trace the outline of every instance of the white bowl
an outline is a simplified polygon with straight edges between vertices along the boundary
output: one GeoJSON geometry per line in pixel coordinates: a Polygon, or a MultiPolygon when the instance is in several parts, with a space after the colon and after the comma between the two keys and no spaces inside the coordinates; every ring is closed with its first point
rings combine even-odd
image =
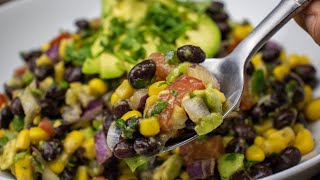
{"type": "MultiPolygon", "coordinates": [[[[0,83],[2,84],[11,76],[14,69],[22,65],[22,62],[19,57],[20,50],[27,50],[41,46],[45,42],[49,41],[53,37],[58,34],[59,30],[63,29],[68,30],[74,30],[73,24],[74,20],[82,17],[89,18],[100,16],[100,0],[54,0],[25,0],[23,1],[14,1],[6,4],[0,7],[0,52],[1,58],[0,83]]],[[[290,22],[273,38],[285,47],[288,53],[300,53],[308,55],[312,59],[318,70],[317,76],[320,80],[320,47],[302,30],[293,22],[290,22]]],[[[310,125],[316,144],[315,150],[309,154],[303,157],[302,161],[299,165],[266,178],[266,180],[281,179],[306,179],[315,174],[320,167],[320,146],[319,142],[320,138],[320,121],[310,125]]],[[[254,1],[250,0],[226,0],[225,2],[232,19],[239,20],[247,19],[254,24],[258,24],[279,1],[277,0],[258,0],[254,1]]],[[[315,92],[315,96],[320,96],[320,89],[319,86],[315,92]]],[[[0,173],[0,179],[5,180],[7,176],[0,173]]]]}

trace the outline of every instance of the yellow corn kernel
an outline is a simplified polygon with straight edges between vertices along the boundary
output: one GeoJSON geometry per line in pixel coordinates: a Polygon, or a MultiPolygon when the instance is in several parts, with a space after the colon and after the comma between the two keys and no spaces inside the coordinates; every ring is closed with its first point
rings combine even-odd
{"type": "Polygon", "coordinates": [[[57,173],[55,174],[60,174],[64,169],[66,164],[67,164],[69,157],[69,155],[65,153],[62,153],[58,158],[54,160],[49,162],[48,165],[48,166],[52,172],[57,173]]]}
{"type": "Polygon", "coordinates": [[[273,123],[272,120],[269,119],[264,121],[262,122],[264,123],[260,124],[254,125],[254,127],[256,131],[258,134],[262,134],[268,130],[269,129],[273,127],[273,123]]]}
{"type": "Polygon", "coordinates": [[[310,64],[310,61],[308,57],[303,55],[301,56],[300,56],[296,54],[291,54],[288,58],[287,60],[288,64],[291,67],[289,68],[293,68],[299,65],[304,64],[310,64]]]}
{"type": "Polygon", "coordinates": [[[61,120],[55,120],[53,124],[53,127],[56,128],[57,128],[62,125],[62,124],[61,120]]]}
{"type": "Polygon", "coordinates": [[[76,179],[79,180],[89,180],[89,178],[86,166],[79,166],[77,172],[76,179]]]}
{"type": "Polygon", "coordinates": [[[155,95],[157,95],[162,91],[166,89],[168,85],[167,84],[165,81],[159,81],[154,83],[149,87],[148,91],[148,95],[150,96],[155,95]]]}
{"type": "Polygon", "coordinates": [[[299,104],[299,109],[303,109],[305,106],[307,104],[312,101],[312,88],[308,85],[304,85],[304,95],[305,93],[304,100],[300,103],[299,104]]]}
{"type": "Polygon", "coordinates": [[[121,100],[126,99],[133,95],[134,91],[134,90],[129,83],[128,80],[124,80],[122,83],[115,91],[121,100]]]}
{"type": "Polygon", "coordinates": [[[226,102],[226,98],[224,94],[217,89],[213,89],[213,90],[218,96],[221,102],[222,103],[226,102]]]}
{"type": "Polygon", "coordinates": [[[190,178],[189,179],[189,174],[185,171],[183,171],[180,175],[180,179],[183,180],[189,180],[190,178]]]}
{"type": "Polygon", "coordinates": [[[66,47],[70,44],[70,40],[66,39],[63,39],[60,43],[59,48],[58,52],[59,50],[59,56],[63,58],[64,60],[66,56],[66,47]]]}
{"type": "Polygon", "coordinates": [[[89,87],[93,92],[98,94],[101,95],[107,92],[108,88],[107,90],[107,86],[106,84],[103,80],[96,78],[95,78],[89,81],[89,87]]]}
{"type": "Polygon", "coordinates": [[[297,133],[304,129],[306,128],[300,123],[296,123],[293,127],[293,129],[296,135],[297,134],[299,134],[297,133]]]}
{"type": "Polygon", "coordinates": [[[254,28],[250,25],[237,25],[239,26],[235,26],[235,28],[233,34],[236,39],[240,40],[245,38],[253,29],[254,28]]]}
{"type": "Polygon", "coordinates": [[[146,101],[144,113],[147,113],[150,109],[156,102],[158,99],[157,95],[153,95],[153,96],[148,97],[146,101]]]}
{"type": "Polygon", "coordinates": [[[262,147],[264,142],[264,138],[261,136],[256,136],[254,140],[254,144],[260,147],[262,147]]]}
{"type": "Polygon", "coordinates": [[[316,98],[318,99],[315,99],[308,103],[305,110],[305,114],[308,120],[312,121],[319,120],[320,120],[320,109],[319,111],[320,103],[320,98],[316,98]]]}
{"type": "Polygon", "coordinates": [[[254,161],[259,162],[263,161],[265,158],[265,154],[263,150],[259,147],[255,145],[252,145],[246,149],[246,159],[250,161],[254,161]]]}
{"type": "Polygon", "coordinates": [[[284,141],[277,139],[266,139],[264,142],[263,147],[262,147],[265,153],[266,154],[279,153],[284,149],[288,146],[287,145],[284,141]]]}
{"type": "Polygon", "coordinates": [[[263,134],[265,138],[266,137],[267,138],[274,133],[278,132],[276,131],[279,131],[274,128],[271,128],[269,129],[263,134]]]}
{"type": "Polygon", "coordinates": [[[38,125],[40,123],[41,117],[39,115],[37,116],[33,119],[33,123],[34,125],[38,125]]]}
{"type": "Polygon", "coordinates": [[[290,72],[290,68],[286,65],[282,64],[277,66],[273,69],[273,75],[275,76],[276,80],[281,81],[282,81],[285,76],[290,72]]]}
{"type": "Polygon", "coordinates": [[[84,155],[87,159],[92,160],[94,160],[96,156],[94,144],[94,138],[90,138],[86,140],[85,140],[83,144],[82,145],[83,149],[84,147],[84,155]]]}
{"type": "Polygon", "coordinates": [[[34,144],[36,144],[41,141],[47,140],[49,137],[49,136],[42,128],[38,127],[32,127],[31,129],[30,127],[29,133],[31,142],[34,144]]]}
{"type": "Polygon", "coordinates": [[[110,102],[111,100],[111,104],[113,107],[115,103],[120,100],[120,98],[115,92],[111,95],[111,99],[110,102]]]}
{"type": "Polygon", "coordinates": [[[257,53],[252,59],[251,61],[254,67],[254,69],[258,70],[262,70],[263,71],[265,75],[267,75],[267,71],[264,61],[262,59],[262,53],[257,53]]]}
{"type": "Polygon", "coordinates": [[[0,129],[0,138],[4,136],[5,135],[5,131],[2,129],[0,129]]]}
{"type": "Polygon", "coordinates": [[[70,132],[66,137],[63,144],[64,148],[64,150],[67,154],[71,154],[73,153],[80,147],[84,140],[85,139],[82,133],[78,131],[74,130],[75,131],[70,132]]]}
{"type": "Polygon", "coordinates": [[[314,149],[314,141],[311,133],[308,129],[304,129],[300,131],[299,131],[295,140],[294,145],[296,147],[299,149],[302,155],[308,154],[310,152],[314,149]]]}
{"type": "Polygon", "coordinates": [[[42,54],[36,61],[36,65],[39,66],[52,65],[53,63],[53,62],[48,55],[44,54],[42,54]]]}
{"type": "Polygon", "coordinates": [[[130,111],[129,111],[122,116],[121,119],[125,120],[125,121],[131,118],[132,117],[136,116],[137,117],[142,117],[142,116],[141,112],[140,112],[136,110],[132,110],[130,111]]]}
{"type": "Polygon", "coordinates": [[[50,47],[50,44],[48,43],[46,43],[42,45],[40,49],[41,49],[42,53],[43,52],[47,51],[50,47]]]}
{"type": "Polygon", "coordinates": [[[140,122],[140,124],[139,129],[141,134],[147,137],[151,137],[157,135],[160,131],[160,125],[158,119],[155,117],[150,117],[152,118],[142,119],[140,122]]]}
{"type": "Polygon", "coordinates": [[[62,61],[58,62],[56,65],[55,63],[54,70],[55,74],[54,72],[54,78],[56,82],[59,82],[63,80],[64,78],[64,74],[65,68],[64,63],[65,62],[62,61]]]}
{"type": "Polygon", "coordinates": [[[14,167],[15,171],[15,175],[17,179],[18,180],[33,180],[32,166],[32,162],[31,157],[30,155],[26,155],[26,156],[16,161],[14,167]]]}
{"type": "Polygon", "coordinates": [[[291,127],[286,127],[273,133],[268,136],[268,139],[272,140],[275,139],[281,140],[282,142],[286,144],[286,146],[294,142],[295,136],[294,132],[291,127]]]}
{"type": "Polygon", "coordinates": [[[25,150],[29,148],[30,144],[30,139],[29,130],[27,129],[22,129],[24,130],[20,131],[17,137],[16,142],[16,148],[18,151],[21,150],[25,150]]]}

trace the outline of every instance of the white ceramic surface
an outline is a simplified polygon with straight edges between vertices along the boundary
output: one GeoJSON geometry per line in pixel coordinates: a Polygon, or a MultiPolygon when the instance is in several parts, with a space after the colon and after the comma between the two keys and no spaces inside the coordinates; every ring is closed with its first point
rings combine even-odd
{"type": "MultiPolygon", "coordinates": [[[[74,30],[73,23],[75,19],[83,17],[90,18],[96,17],[100,15],[100,0],[42,0],[16,0],[0,7],[0,60],[1,64],[0,69],[0,83],[3,84],[5,80],[9,79],[14,69],[22,65],[19,55],[19,51],[39,47],[43,43],[48,41],[62,29],[69,30],[74,30]]],[[[306,54],[311,57],[318,70],[318,76],[320,80],[320,47],[302,30],[293,22],[290,22],[273,38],[284,46],[289,53],[299,53],[306,54]]],[[[311,125],[310,127],[313,131],[316,142],[316,147],[313,152],[303,157],[303,161],[299,165],[266,178],[266,180],[281,179],[306,179],[318,171],[320,173],[320,155],[316,155],[320,153],[320,122],[311,125]]],[[[225,0],[228,10],[233,19],[240,20],[247,19],[254,24],[258,23],[280,0],[225,0]]],[[[318,88],[314,95],[320,96],[320,88],[318,88]]],[[[0,180],[5,180],[6,178],[0,174],[0,180]]]]}

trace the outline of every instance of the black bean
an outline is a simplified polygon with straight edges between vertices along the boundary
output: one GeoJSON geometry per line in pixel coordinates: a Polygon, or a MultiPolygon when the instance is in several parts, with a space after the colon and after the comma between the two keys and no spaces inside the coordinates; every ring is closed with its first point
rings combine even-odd
{"type": "Polygon", "coordinates": [[[226,40],[228,36],[228,35],[231,31],[231,28],[229,24],[227,23],[229,22],[218,22],[217,24],[221,32],[222,40],[226,40]]]}
{"type": "Polygon", "coordinates": [[[185,128],[189,130],[194,130],[194,129],[196,125],[192,120],[188,119],[185,123],[186,127],[185,128]]]}
{"type": "Polygon", "coordinates": [[[296,165],[300,162],[301,158],[302,157],[300,152],[297,148],[293,147],[287,147],[286,149],[282,150],[280,154],[276,157],[272,164],[272,168],[274,173],[276,173],[287,169],[296,165]]]}
{"type": "Polygon", "coordinates": [[[252,110],[251,113],[253,121],[258,122],[262,122],[265,117],[267,116],[270,111],[270,110],[264,103],[260,103],[260,104],[255,105],[252,110]]]}
{"type": "Polygon", "coordinates": [[[300,123],[305,127],[307,127],[308,123],[303,113],[298,113],[297,120],[296,118],[296,123],[300,123]]]}
{"type": "Polygon", "coordinates": [[[73,180],[75,176],[76,173],[76,169],[69,166],[67,166],[60,175],[60,180],[73,180]]]}
{"type": "Polygon", "coordinates": [[[301,86],[302,88],[303,84],[303,80],[295,73],[292,72],[290,73],[284,77],[283,81],[286,83],[290,83],[288,82],[293,81],[297,83],[297,86],[301,86]]]}
{"type": "Polygon", "coordinates": [[[210,15],[218,13],[224,10],[224,4],[221,2],[215,1],[214,0],[208,8],[207,7],[206,13],[210,15]]]}
{"type": "Polygon", "coordinates": [[[156,64],[151,60],[146,60],[134,66],[130,71],[128,75],[128,79],[132,87],[139,89],[139,88],[143,88],[149,85],[153,82],[156,70],[156,64]]]}
{"type": "Polygon", "coordinates": [[[41,115],[44,116],[45,116],[49,118],[59,118],[57,117],[61,116],[60,110],[58,105],[57,102],[49,99],[44,99],[46,100],[42,100],[40,101],[41,111],[41,115]]]}
{"type": "Polygon", "coordinates": [[[250,61],[246,67],[245,71],[247,75],[251,76],[253,74],[254,70],[254,66],[252,62],[250,61]]]}
{"type": "Polygon", "coordinates": [[[134,149],[133,147],[133,143],[128,140],[122,139],[124,140],[122,140],[115,146],[113,151],[115,156],[119,158],[120,159],[122,159],[132,157],[136,154],[134,149]]]}
{"type": "Polygon", "coordinates": [[[277,108],[275,107],[279,107],[287,103],[288,103],[288,98],[287,94],[283,91],[272,91],[270,99],[271,106],[277,108]]]}
{"type": "Polygon", "coordinates": [[[252,180],[252,179],[248,173],[244,170],[240,170],[240,171],[234,173],[230,178],[230,180],[252,180]]]}
{"type": "Polygon", "coordinates": [[[49,141],[45,141],[42,145],[41,148],[41,153],[43,158],[47,161],[51,161],[57,158],[57,157],[62,151],[62,147],[61,142],[57,139],[53,139],[49,141]]]}
{"type": "Polygon", "coordinates": [[[204,52],[200,47],[191,45],[184,45],[186,46],[179,47],[177,51],[177,55],[179,60],[182,62],[189,61],[187,62],[196,63],[200,63],[204,62],[206,58],[206,54],[204,52]]]}
{"type": "Polygon", "coordinates": [[[39,50],[33,50],[29,52],[23,52],[20,54],[24,61],[28,63],[35,60],[42,55],[42,52],[39,50]]]}
{"type": "Polygon", "coordinates": [[[305,96],[304,90],[301,86],[297,86],[293,92],[292,99],[292,103],[295,104],[296,104],[303,101],[305,96]]]}
{"type": "Polygon", "coordinates": [[[114,156],[113,156],[107,160],[104,164],[104,168],[103,175],[106,179],[111,180],[117,180],[119,179],[120,171],[121,170],[118,165],[119,165],[119,159],[114,156]]]}
{"type": "Polygon", "coordinates": [[[256,135],[256,133],[253,127],[249,125],[241,124],[237,124],[239,125],[235,125],[233,129],[234,129],[235,135],[237,137],[241,137],[245,139],[248,143],[252,143],[256,135]]]}
{"type": "Polygon", "coordinates": [[[51,99],[56,101],[60,101],[65,99],[66,89],[63,89],[56,84],[54,84],[50,86],[47,91],[45,95],[46,100],[47,99],[51,99]]]}
{"type": "Polygon", "coordinates": [[[13,114],[16,115],[22,116],[24,115],[24,111],[22,106],[20,98],[17,97],[13,99],[11,103],[10,108],[13,114]]]}
{"type": "Polygon", "coordinates": [[[268,166],[267,165],[262,163],[257,163],[259,164],[256,164],[250,168],[249,174],[254,180],[269,176],[273,174],[272,169],[268,166]]]}
{"type": "Polygon", "coordinates": [[[44,80],[45,78],[54,74],[54,70],[52,66],[37,66],[34,71],[34,74],[37,80],[40,81],[44,80]]]}
{"type": "Polygon", "coordinates": [[[281,51],[280,49],[270,48],[266,49],[265,48],[262,52],[262,57],[263,61],[267,62],[268,63],[275,62],[279,58],[281,51]]]}
{"type": "Polygon", "coordinates": [[[140,138],[135,140],[134,145],[134,149],[137,153],[138,154],[145,156],[149,156],[154,155],[160,152],[162,146],[160,141],[154,138],[148,138],[142,137],[140,138]]]}
{"type": "Polygon", "coordinates": [[[75,24],[78,29],[78,31],[85,30],[89,28],[90,26],[90,24],[88,20],[84,19],[78,19],[75,23],[75,24]]]}
{"type": "Polygon", "coordinates": [[[233,138],[227,145],[225,149],[225,152],[228,153],[245,153],[246,149],[248,146],[248,145],[244,139],[242,138],[233,138]]]}
{"type": "Polygon", "coordinates": [[[81,67],[69,67],[65,70],[64,75],[64,80],[65,80],[70,83],[71,82],[81,81],[83,78],[84,77],[82,71],[81,67]]]}
{"type": "Polygon", "coordinates": [[[60,125],[59,127],[55,128],[55,137],[59,139],[64,139],[64,138],[68,132],[68,131],[70,128],[70,126],[68,125],[60,125]]]}
{"type": "Polygon", "coordinates": [[[84,158],[85,149],[83,147],[79,147],[81,148],[78,148],[75,152],[73,156],[74,158],[74,164],[80,165],[84,165],[87,164],[88,160],[85,156],[84,158]]]}
{"type": "Polygon", "coordinates": [[[151,170],[156,168],[162,164],[163,164],[164,161],[161,157],[157,156],[154,158],[149,162],[147,167],[151,170]]]}
{"type": "Polygon", "coordinates": [[[116,120],[120,118],[127,112],[131,110],[131,108],[128,102],[124,100],[117,102],[114,106],[112,110],[112,115],[114,120],[116,120]]]}
{"type": "MultiPolygon", "coordinates": [[[[245,119],[247,118],[247,114],[245,112],[241,111],[237,112],[233,112],[229,114],[226,118],[226,121],[229,121],[232,125],[233,126],[234,125],[241,124],[245,124],[245,119]]],[[[228,127],[232,127],[231,126],[230,124],[228,127]]]]}
{"type": "Polygon", "coordinates": [[[301,77],[302,80],[307,83],[310,80],[314,79],[316,75],[316,70],[313,65],[307,64],[303,64],[305,65],[299,65],[293,68],[292,71],[296,73],[299,77],[301,77]]]}
{"type": "Polygon", "coordinates": [[[11,110],[10,107],[7,106],[5,107],[1,110],[0,117],[0,129],[2,128],[7,129],[14,116],[14,115],[11,110]]]}
{"type": "Polygon", "coordinates": [[[273,124],[275,128],[280,129],[286,127],[284,126],[289,126],[293,124],[295,122],[297,115],[297,110],[293,109],[284,109],[277,113],[277,114],[273,119],[273,124]]]}
{"type": "Polygon", "coordinates": [[[227,13],[222,11],[223,12],[216,13],[211,15],[211,18],[216,22],[227,22],[227,21],[229,17],[227,13]]]}

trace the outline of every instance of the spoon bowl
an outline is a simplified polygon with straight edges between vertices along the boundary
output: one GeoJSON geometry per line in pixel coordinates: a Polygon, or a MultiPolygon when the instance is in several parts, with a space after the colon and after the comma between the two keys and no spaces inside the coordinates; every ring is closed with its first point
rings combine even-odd
{"type": "MultiPolygon", "coordinates": [[[[238,106],[241,98],[244,86],[244,80],[245,68],[254,54],[280,29],[301,10],[308,5],[311,0],[282,0],[260,24],[243,40],[238,45],[229,55],[223,58],[218,58],[206,59],[201,65],[205,67],[216,78],[220,84],[220,91],[224,93],[228,103],[228,108],[223,113],[223,119],[238,106]]],[[[117,128],[114,121],[108,131],[107,143],[110,149],[113,149],[116,144],[120,139],[121,132],[117,128]]],[[[184,138],[181,138],[177,141],[166,143],[162,151],[163,152],[169,151],[188,143],[198,138],[198,134],[184,138]]]]}

